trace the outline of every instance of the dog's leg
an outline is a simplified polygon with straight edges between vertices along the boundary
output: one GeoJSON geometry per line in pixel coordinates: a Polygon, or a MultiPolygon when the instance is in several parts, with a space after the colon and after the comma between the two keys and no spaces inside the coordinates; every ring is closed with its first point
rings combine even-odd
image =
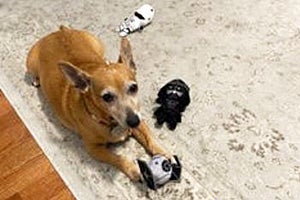
{"type": "Polygon", "coordinates": [[[137,165],[132,161],[131,161],[126,158],[116,154],[112,152],[108,149],[106,145],[102,145],[96,144],[86,143],[86,146],[88,151],[92,156],[101,161],[107,163],[116,167],[124,173],[133,181],[138,181],[141,179],[141,175],[137,165]]]}
{"type": "Polygon", "coordinates": [[[166,156],[167,158],[171,158],[172,156],[165,150],[159,146],[151,135],[151,133],[148,126],[147,125],[144,121],[141,121],[141,124],[136,128],[131,130],[133,135],[140,144],[152,155],[156,155],[158,154],[166,156]]]}

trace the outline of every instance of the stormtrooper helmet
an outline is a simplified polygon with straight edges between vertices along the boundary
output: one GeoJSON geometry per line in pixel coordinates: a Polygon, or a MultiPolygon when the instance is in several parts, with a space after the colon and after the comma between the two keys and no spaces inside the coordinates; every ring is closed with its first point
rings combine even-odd
{"type": "Polygon", "coordinates": [[[154,16],[155,11],[153,7],[152,6],[148,4],[145,4],[133,12],[131,12],[133,13],[124,19],[124,20],[116,29],[121,37],[127,36],[129,34],[137,30],[141,30],[146,26],[151,23],[152,20],[154,16]]]}

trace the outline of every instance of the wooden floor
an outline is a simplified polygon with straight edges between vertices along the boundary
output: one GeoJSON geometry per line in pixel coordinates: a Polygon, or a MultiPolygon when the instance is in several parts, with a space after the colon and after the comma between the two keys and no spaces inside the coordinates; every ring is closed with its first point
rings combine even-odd
{"type": "Polygon", "coordinates": [[[41,150],[32,137],[9,103],[5,98],[2,92],[0,90],[0,200],[26,200],[61,199],[63,200],[74,199],[73,196],[41,150]]]}

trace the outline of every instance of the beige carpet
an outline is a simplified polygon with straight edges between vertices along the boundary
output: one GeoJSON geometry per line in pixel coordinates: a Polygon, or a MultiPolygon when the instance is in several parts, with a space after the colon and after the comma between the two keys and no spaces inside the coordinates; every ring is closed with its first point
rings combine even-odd
{"type": "MultiPolygon", "coordinates": [[[[123,175],[113,168],[94,160],[87,155],[79,138],[60,126],[37,90],[29,85],[25,73],[25,60],[29,48],[37,39],[57,29],[60,24],[69,25],[76,28],[88,30],[102,39],[106,46],[108,59],[114,60],[118,57],[119,38],[113,30],[117,24],[135,8],[146,2],[140,1],[126,1],[90,0],[82,1],[60,0],[56,1],[12,0],[8,1],[0,0],[0,86],[37,141],[74,194],[79,199],[205,199],[216,200],[234,199],[273,200],[300,199],[300,68],[299,64],[300,46],[300,0],[238,0],[160,1],[146,1],[155,7],[157,11],[152,25],[148,27],[141,33],[135,33],[130,36],[138,69],[138,77],[140,84],[140,96],[143,106],[143,115],[149,123],[155,137],[169,150],[180,157],[184,166],[181,183],[170,183],[156,192],[148,190],[139,184],[133,184],[123,175]],[[181,78],[187,82],[191,88],[192,103],[184,113],[183,123],[173,133],[164,128],[155,130],[152,115],[156,93],[162,85],[173,78],[181,78]]],[[[134,159],[145,155],[142,149],[135,141],[130,141],[119,151],[126,152],[134,159]]]]}

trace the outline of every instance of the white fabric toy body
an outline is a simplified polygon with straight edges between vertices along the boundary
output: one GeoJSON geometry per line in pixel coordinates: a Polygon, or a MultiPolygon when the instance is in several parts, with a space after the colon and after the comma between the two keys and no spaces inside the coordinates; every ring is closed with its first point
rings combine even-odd
{"type": "Polygon", "coordinates": [[[119,33],[119,35],[123,37],[137,30],[141,30],[146,26],[151,23],[152,20],[155,12],[154,8],[148,4],[145,4],[139,8],[135,11],[128,17],[124,19],[125,20],[121,23],[117,29],[117,30],[119,33]]]}
{"type": "Polygon", "coordinates": [[[175,161],[174,163],[173,163],[162,155],[155,155],[148,163],[144,162],[146,161],[138,160],[138,164],[144,181],[150,189],[156,190],[158,188],[162,186],[166,183],[172,180],[178,180],[180,179],[181,171],[181,164],[178,158],[175,154],[173,157],[175,161]]]}

